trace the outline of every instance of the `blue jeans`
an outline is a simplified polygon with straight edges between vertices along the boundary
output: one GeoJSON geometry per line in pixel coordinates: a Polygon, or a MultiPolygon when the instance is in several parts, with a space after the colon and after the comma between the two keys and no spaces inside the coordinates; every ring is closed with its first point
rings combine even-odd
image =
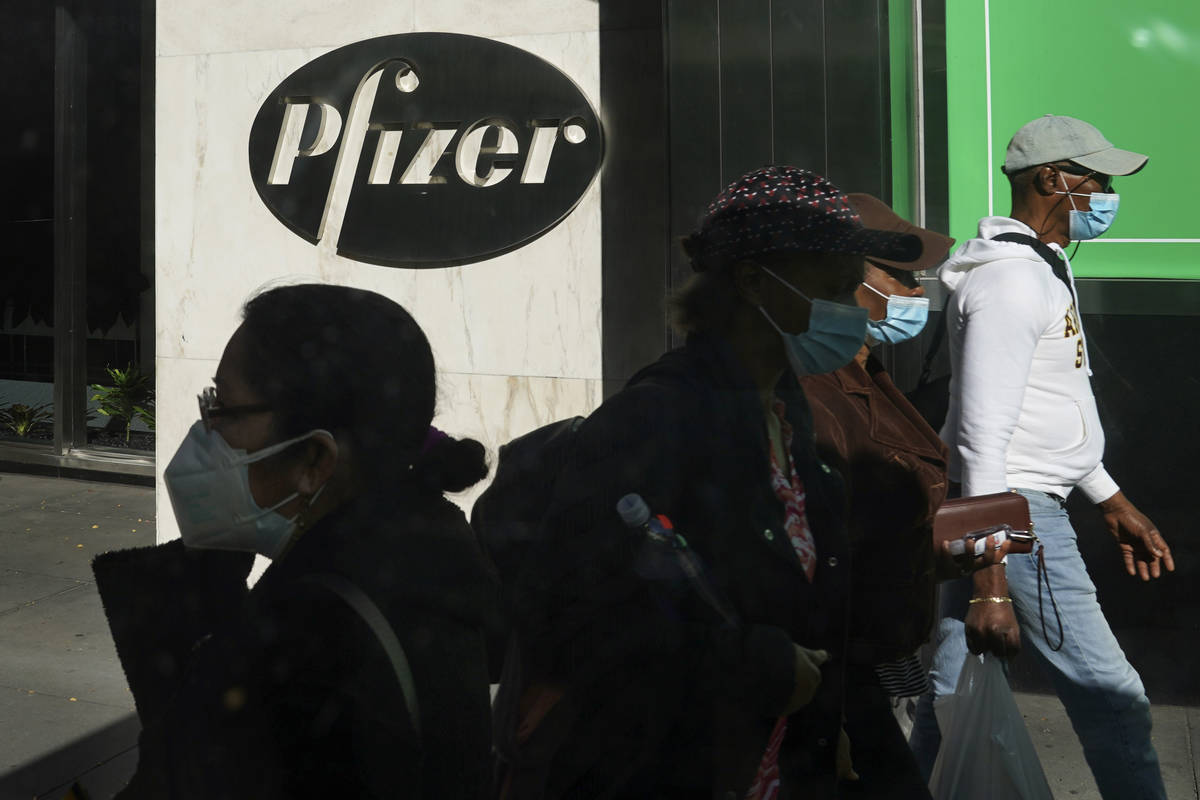
{"type": "MultiPolygon", "coordinates": [[[[1101,795],[1105,800],[1166,799],[1157,756],[1152,744],[1150,707],[1140,677],[1128,662],[1103,615],[1064,507],[1057,500],[1042,492],[1018,490],[1027,499],[1037,535],[1045,548],[1045,562],[1062,622],[1063,646],[1056,652],[1050,646],[1059,642],[1059,628],[1043,585],[1046,636],[1039,613],[1036,553],[1008,556],[1007,578],[1021,632],[1022,652],[1030,654],[1050,676],[1078,736],[1101,795]]],[[[942,618],[937,626],[931,681],[935,697],[953,694],[967,651],[963,621],[972,587],[969,577],[942,585],[942,618]]],[[[933,697],[925,695],[919,703],[910,744],[927,779],[930,775],[941,740],[933,710],[933,697]]]]}

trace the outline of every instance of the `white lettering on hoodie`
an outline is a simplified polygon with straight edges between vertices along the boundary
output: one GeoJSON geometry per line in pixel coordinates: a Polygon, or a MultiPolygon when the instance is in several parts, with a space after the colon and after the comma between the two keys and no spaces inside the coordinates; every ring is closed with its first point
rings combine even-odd
{"type": "Polygon", "coordinates": [[[946,314],[952,366],[950,409],[941,433],[950,450],[950,477],[962,483],[964,497],[1021,488],[1043,491],[1065,498],[1077,485],[1092,502],[1104,501],[1119,490],[1102,465],[1104,439],[1089,378],[1090,372],[1081,316],[1068,289],[1030,246],[991,240],[1000,233],[1015,232],[1033,236],[1033,229],[1010,217],[986,217],[979,222],[979,236],[967,242],[939,268],[939,279],[951,293],[946,314]]]}

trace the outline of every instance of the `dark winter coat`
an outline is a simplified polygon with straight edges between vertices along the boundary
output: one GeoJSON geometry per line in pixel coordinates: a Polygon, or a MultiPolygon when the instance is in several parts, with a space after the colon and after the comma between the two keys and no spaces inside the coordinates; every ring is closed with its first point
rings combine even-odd
{"type": "MultiPolygon", "coordinates": [[[[780,762],[784,777],[783,797],[823,797],[832,794],[842,698],[842,652],[846,632],[849,565],[841,478],[815,455],[807,403],[790,372],[777,388],[795,432],[791,451],[807,493],[807,509],[819,560],[814,582],[808,583],[784,528],[784,508],[770,487],[768,442],[763,407],[749,376],[726,343],[712,335],[697,335],[637,375],[626,388],[603,404],[579,429],[570,463],[557,482],[541,545],[521,579],[515,598],[522,686],[502,685],[496,708],[537,684],[564,688],[569,725],[561,715],[547,719],[567,729],[554,744],[544,790],[545,797],[742,797],[749,787],[772,729],[794,690],[794,643],[833,652],[815,701],[791,717],[780,762]],[[625,528],[615,510],[618,499],[631,491],[641,495],[654,513],[667,514],[706,563],[709,576],[739,618],[737,625],[723,624],[682,576],[645,557],[644,539],[625,528]]],[[[517,799],[536,793],[525,789],[512,792],[517,799]]]]}
{"type": "Polygon", "coordinates": [[[143,726],[138,772],[121,798],[391,798],[482,799],[490,793],[489,700],[483,628],[494,603],[495,583],[460,509],[439,495],[403,488],[385,502],[358,501],[319,521],[246,592],[245,579],[253,559],[248,554],[190,550],[177,541],[157,547],[109,553],[96,558],[94,572],[143,726]],[[423,735],[418,739],[393,668],[374,632],[346,602],[308,576],[331,573],[352,582],[378,606],[399,638],[412,669],[423,735]]]}

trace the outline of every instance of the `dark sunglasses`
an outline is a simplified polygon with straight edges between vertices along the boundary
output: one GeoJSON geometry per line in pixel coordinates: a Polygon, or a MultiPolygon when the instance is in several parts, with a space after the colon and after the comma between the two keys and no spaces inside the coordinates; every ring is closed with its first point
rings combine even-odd
{"type": "Polygon", "coordinates": [[[866,256],[865,260],[874,267],[884,272],[903,286],[909,289],[914,289],[919,287],[920,283],[913,271],[897,268],[880,262],[866,256]]]}
{"type": "Polygon", "coordinates": [[[1113,188],[1113,178],[1111,176],[1096,172],[1073,162],[1054,163],[1052,166],[1065,173],[1077,176],[1091,178],[1099,184],[1103,193],[1111,193],[1113,188]]]}
{"type": "Polygon", "coordinates": [[[198,396],[200,417],[207,431],[212,431],[212,421],[224,417],[231,417],[255,413],[264,413],[272,410],[271,406],[265,403],[249,404],[237,406],[222,406],[218,404],[215,387],[210,386],[204,389],[198,396]]]}

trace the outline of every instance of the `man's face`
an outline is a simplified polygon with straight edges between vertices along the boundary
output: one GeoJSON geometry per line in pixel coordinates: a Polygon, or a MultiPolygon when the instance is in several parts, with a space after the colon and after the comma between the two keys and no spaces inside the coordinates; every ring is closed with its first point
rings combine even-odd
{"type": "Polygon", "coordinates": [[[1057,172],[1057,182],[1068,201],[1067,205],[1071,208],[1082,211],[1090,210],[1091,193],[1113,193],[1113,180],[1111,176],[1091,171],[1077,164],[1068,163],[1051,165],[1057,172]]]}

